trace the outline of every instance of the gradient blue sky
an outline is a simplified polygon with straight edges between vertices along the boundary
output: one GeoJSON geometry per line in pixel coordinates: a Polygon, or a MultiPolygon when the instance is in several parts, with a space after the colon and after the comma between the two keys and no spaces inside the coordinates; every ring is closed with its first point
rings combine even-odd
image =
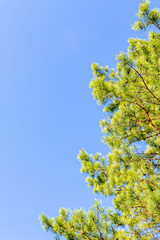
{"type": "MultiPolygon", "coordinates": [[[[136,19],[136,14],[140,0],[134,0],[130,1],[126,0],[117,1],[105,0],[98,1],[90,0],[1,0],[0,7],[0,142],[0,240],[45,240],[54,239],[51,234],[42,231],[38,217],[43,212],[50,216],[56,216],[60,207],[77,208],[83,207],[87,209],[91,206],[95,196],[87,186],[85,178],[80,172],[80,164],[77,157],[79,151],[83,146],[89,153],[102,152],[105,156],[109,150],[101,141],[102,136],[99,126],[99,121],[105,117],[101,107],[97,105],[88,86],[92,77],[91,64],[96,61],[101,65],[108,65],[113,68],[115,64],[115,56],[122,50],[126,51],[129,37],[146,37],[145,33],[136,33],[131,30],[131,25],[136,19]]],[[[103,198],[104,206],[111,206],[111,199],[103,198]]],[[[152,7],[158,7],[159,0],[152,0],[152,7]]],[[[101,195],[95,197],[101,200],[101,195]]]]}

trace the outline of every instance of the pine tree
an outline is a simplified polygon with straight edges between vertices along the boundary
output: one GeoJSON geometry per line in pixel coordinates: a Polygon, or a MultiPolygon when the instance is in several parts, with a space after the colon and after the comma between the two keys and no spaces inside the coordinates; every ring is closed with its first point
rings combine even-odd
{"type": "Polygon", "coordinates": [[[117,59],[118,63],[115,69],[110,69],[107,67],[102,67],[97,64],[92,65],[94,77],[89,86],[93,89],[93,94],[99,104],[104,104],[104,111],[108,114],[108,118],[101,121],[101,127],[104,134],[104,142],[113,150],[106,159],[98,153],[94,155],[89,154],[84,150],[80,151],[79,158],[82,163],[82,167],[81,171],[88,174],[87,180],[88,184],[92,187],[94,192],[99,193],[105,196],[114,196],[114,201],[115,211],[105,210],[100,202],[96,201],[93,207],[87,213],[82,209],[73,211],[66,209],[61,209],[58,217],[54,218],[49,218],[43,214],[41,216],[42,225],[45,230],[50,230],[57,235],[57,239],[63,236],[70,240],[74,239],[95,240],[119,239],[134,240],[141,239],[145,240],[154,239],[160,239],[160,32],[160,13],[158,9],[150,10],[150,4],[148,0],[141,2],[138,13],[139,20],[134,24],[133,28],[138,31],[151,27],[148,40],[135,39],[133,38],[129,39],[129,46],[127,54],[121,52],[117,59]]]}

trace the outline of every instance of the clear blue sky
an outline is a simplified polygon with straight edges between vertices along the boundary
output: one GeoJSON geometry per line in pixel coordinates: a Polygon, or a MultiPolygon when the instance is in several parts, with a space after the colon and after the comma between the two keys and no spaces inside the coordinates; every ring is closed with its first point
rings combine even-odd
{"type": "MultiPolygon", "coordinates": [[[[96,61],[101,65],[115,66],[115,55],[122,50],[126,51],[129,37],[141,37],[147,35],[140,33],[136,33],[131,30],[131,24],[136,20],[135,16],[140,0],[131,1],[125,0],[118,1],[104,0],[99,1],[89,0],[0,0],[0,7],[0,172],[0,240],[49,240],[54,238],[51,234],[42,231],[38,217],[43,212],[50,216],[56,216],[61,206],[73,209],[83,207],[87,209],[91,206],[95,196],[87,186],[85,178],[80,172],[81,165],[77,159],[78,151],[84,147],[89,153],[102,152],[105,156],[108,152],[108,148],[101,142],[102,135],[99,126],[99,121],[105,117],[101,107],[97,105],[88,86],[92,77],[91,64],[96,61]]],[[[103,198],[104,206],[111,206],[111,199],[103,198]]],[[[152,6],[157,8],[160,0],[152,0],[152,6]]],[[[96,197],[100,200],[101,196],[96,197]]]]}

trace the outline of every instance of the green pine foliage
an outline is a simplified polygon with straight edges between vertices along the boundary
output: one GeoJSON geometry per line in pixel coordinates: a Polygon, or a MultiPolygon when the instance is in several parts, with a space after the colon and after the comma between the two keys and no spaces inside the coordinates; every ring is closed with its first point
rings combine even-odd
{"type": "Polygon", "coordinates": [[[50,230],[56,234],[58,240],[63,235],[69,240],[75,239],[96,240],[118,239],[135,240],[140,239],[145,240],[160,239],[160,32],[160,13],[158,9],[150,10],[150,5],[148,0],[142,2],[139,8],[138,14],[139,20],[134,24],[133,28],[138,31],[151,26],[152,30],[149,35],[149,40],[144,40],[131,38],[129,48],[127,54],[121,52],[117,58],[118,63],[115,69],[110,69],[107,67],[102,67],[97,64],[92,65],[94,77],[89,86],[93,89],[93,94],[99,104],[104,104],[104,110],[107,114],[108,118],[101,121],[101,127],[104,134],[104,143],[108,145],[112,150],[107,159],[100,154],[90,155],[84,150],[80,150],[79,159],[82,163],[81,173],[88,174],[87,181],[95,193],[99,193],[105,196],[114,196],[114,202],[115,210],[105,210],[100,202],[96,201],[93,207],[87,212],[82,209],[71,211],[67,209],[61,209],[58,218],[49,218],[42,214],[41,219],[44,230],[50,230]]]}

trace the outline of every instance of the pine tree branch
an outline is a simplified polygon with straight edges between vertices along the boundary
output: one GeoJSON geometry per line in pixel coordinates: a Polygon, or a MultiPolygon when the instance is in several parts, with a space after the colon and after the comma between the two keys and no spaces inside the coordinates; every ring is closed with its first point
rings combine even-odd
{"type": "Polygon", "coordinates": [[[151,24],[152,24],[160,30],[160,26],[156,23],[150,19],[149,15],[146,11],[146,15],[151,24]]]}
{"type": "Polygon", "coordinates": [[[144,79],[140,73],[131,65],[128,63],[127,63],[129,67],[135,71],[139,76],[142,80],[146,88],[154,98],[160,102],[160,98],[159,100],[148,87],[144,79]]]}

